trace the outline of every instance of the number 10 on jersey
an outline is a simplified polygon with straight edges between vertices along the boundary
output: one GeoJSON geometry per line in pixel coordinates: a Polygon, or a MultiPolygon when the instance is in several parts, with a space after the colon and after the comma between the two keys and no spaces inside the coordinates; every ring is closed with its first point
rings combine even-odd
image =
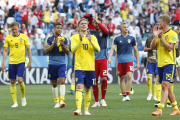
{"type": "Polygon", "coordinates": [[[88,44],[81,44],[83,45],[83,49],[86,50],[88,50],[88,44]]]}

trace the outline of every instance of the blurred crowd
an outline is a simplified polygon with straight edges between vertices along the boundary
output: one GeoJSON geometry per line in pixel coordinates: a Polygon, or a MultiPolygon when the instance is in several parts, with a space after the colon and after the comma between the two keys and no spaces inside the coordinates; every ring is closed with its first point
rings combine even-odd
{"type": "Polygon", "coordinates": [[[97,12],[99,18],[100,16],[103,20],[103,24],[109,31],[108,48],[110,48],[112,44],[113,37],[121,33],[121,29],[120,28],[121,22],[126,22],[129,26],[129,33],[136,37],[139,52],[144,49],[145,40],[147,36],[151,35],[153,26],[157,24],[158,16],[165,13],[171,17],[171,26],[180,36],[180,5],[179,0],[0,0],[0,55],[2,55],[4,41],[7,35],[11,34],[10,24],[14,21],[19,23],[21,28],[20,32],[28,35],[33,55],[45,55],[44,48],[45,42],[47,37],[53,35],[53,23],[62,23],[63,29],[62,36],[66,37],[70,40],[71,36],[78,33],[77,24],[81,17],[86,14],[92,14],[93,17],[95,17],[97,12]]]}

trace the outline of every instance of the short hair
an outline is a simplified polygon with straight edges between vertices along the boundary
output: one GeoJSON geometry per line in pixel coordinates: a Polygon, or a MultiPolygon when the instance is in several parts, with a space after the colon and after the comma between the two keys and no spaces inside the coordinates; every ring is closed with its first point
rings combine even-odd
{"type": "Polygon", "coordinates": [[[12,22],[10,26],[10,27],[17,26],[19,27],[19,23],[17,22],[12,22]]]}
{"type": "Polygon", "coordinates": [[[160,15],[159,18],[160,19],[168,24],[170,24],[171,19],[170,18],[168,14],[162,14],[164,15],[160,15]]]}
{"type": "Polygon", "coordinates": [[[54,29],[57,25],[61,25],[62,27],[62,24],[60,23],[55,23],[54,25],[54,29]]]}
{"type": "Polygon", "coordinates": [[[126,22],[122,22],[120,26],[122,27],[123,25],[127,24],[128,25],[126,22]]]}
{"type": "Polygon", "coordinates": [[[90,22],[85,18],[83,18],[79,20],[78,25],[79,27],[79,25],[82,21],[86,21],[88,23],[90,22]]]}

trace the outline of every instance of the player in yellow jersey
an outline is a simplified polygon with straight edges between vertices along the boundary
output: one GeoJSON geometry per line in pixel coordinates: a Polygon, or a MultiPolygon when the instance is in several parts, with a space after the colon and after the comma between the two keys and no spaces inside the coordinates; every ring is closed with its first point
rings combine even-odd
{"type": "Polygon", "coordinates": [[[9,78],[11,82],[10,90],[14,104],[14,105],[10,107],[18,107],[17,99],[16,82],[16,76],[18,76],[18,80],[19,86],[21,93],[21,100],[22,106],[26,106],[27,102],[26,103],[25,92],[25,85],[23,81],[23,79],[25,71],[25,55],[26,49],[24,48],[27,48],[27,50],[29,58],[29,62],[27,66],[27,67],[30,71],[31,67],[31,60],[32,56],[30,46],[30,42],[29,44],[27,35],[20,33],[19,32],[19,23],[15,22],[11,23],[12,35],[8,35],[5,40],[3,56],[2,71],[4,72],[5,68],[6,70],[5,62],[7,55],[8,51],[8,47],[10,52],[9,55],[9,65],[8,69],[9,73],[9,78]]]}
{"type": "Polygon", "coordinates": [[[85,92],[84,96],[85,106],[84,114],[87,115],[91,115],[88,110],[90,104],[91,98],[91,94],[90,87],[96,85],[95,68],[95,52],[93,51],[100,52],[100,48],[98,42],[97,43],[97,39],[93,34],[92,36],[88,30],[88,20],[83,18],[78,22],[79,34],[73,35],[71,39],[72,43],[71,46],[71,50],[74,54],[75,52],[75,72],[76,90],[76,102],[77,110],[75,111],[74,112],[75,115],[82,115],[81,111],[82,97],[82,93],[83,83],[84,85],[85,92]]]}
{"type": "Polygon", "coordinates": [[[163,109],[167,99],[168,97],[174,110],[170,115],[175,115],[180,114],[175,97],[175,96],[171,88],[171,82],[173,82],[173,79],[175,75],[176,56],[175,45],[177,41],[178,37],[177,38],[177,33],[169,29],[170,18],[168,15],[164,14],[160,16],[159,17],[158,23],[159,25],[159,29],[158,31],[157,26],[154,27],[153,34],[153,40],[151,44],[151,48],[152,50],[157,49],[158,66],[159,78],[159,83],[162,83],[162,94],[161,101],[156,111],[152,113],[152,115],[157,116],[161,116],[162,114],[162,109],[163,109]]]}

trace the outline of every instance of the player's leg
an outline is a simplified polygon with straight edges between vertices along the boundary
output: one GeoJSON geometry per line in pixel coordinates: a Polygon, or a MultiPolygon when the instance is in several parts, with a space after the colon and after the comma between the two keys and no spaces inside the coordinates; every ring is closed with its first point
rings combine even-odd
{"type": "Polygon", "coordinates": [[[99,107],[100,106],[99,99],[99,94],[98,81],[100,71],[99,60],[95,60],[95,69],[96,81],[96,85],[94,86],[92,86],[94,96],[95,102],[91,107],[99,107]]]}
{"type": "Polygon", "coordinates": [[[107,72],[107,59],[103,59],[100,61],[102,61],[100,66],[100,70],[101,84],[101,93],[102,95],[101,100],[101,104],[103,107],[107,107],[107,105],[105,99],[106,92],[107,88],[107,81],[108,77],[107,72]]]}
{"type": "Polygon", "coordinates": [[[82,101],[82,92],[84,81],[85,76],[85,72],[80,70],[75,70],[75,74],[76,86],[76,93],[75,94],[76,98],[76,102],[77,110],[75,111],[74,112],[75,115],[82,115],[81,111],[82,101]]]}
{"type": "Polygon", "coordinates": [[[64,106],[67,104],[64,103],[65,97],[65,82],[67,75],[66,65],[64,64],[60,65],[59,64],[58,73],[59,80],[60,86],[60,108],[66,107],[64,106]]]}
{"type": "Polygon", "coordinates": [[[132,80],[133,66],[133,62],[127,62],[129,63],[125,63],[125,69],[127,73],[126,75],[127,79],[127,86],[126,97],[126,101],[129,101],[131,99],[129,98],[131,87],[132,89],[132,80]]]}
{"type": "Polygon", "coordinates": [[[148,95],[147,100],[151,100],[152,96],[152,80],[153,68],[153,64],[148,62],[147,67],[147,81],[148,91],[148,95]]]}
{"type": "Polygon", "coordinates": [[[10,88],[12,98],[14,103],[11,107],[18,107],[17,98],[16,82],[16,65],[12,64],[9,64],[9,69],[8,67],[9,74],[9,78],[11,83],[10,88]]]}
{"type": "Polygon", "coordinates": [[[90,114],[88,109],[90,104],[91,99],[91,95],[90,86],[95,86],[96,84],[96,80],[95,71],[85,71],[85,78],[84,82],[85,90],[84,98],[85,104],[84,114],[87,115],[92,115],[90,114]]]}
{"type": "Polygon", "coordinates": [[[156,64],[153,64],[153,71],[155,78],[154,87],[154,91],[153,100],[158,101],[157,96],[157,85],[156,87],[157,83],[156,72],[156,64]]]}
{"type": "MultiPolygon", "coordinates": [[[[159,83],[159,76],[160,75],[156,74],[156,89],[157,103],[153,106],[158,107],[159,104],[161,100],[161,92],[162,90],[161,83],[159,83]]],[[[156,70],[156,72],[157,72],[157,71],[156,70]]]]}
{"type": "Polygon", "coordinates": [[[26,106],[27,102],[26,103],[25,92],[25,85],[23,81],[23,80],[25,73],[25,63],[19,63],[21,64],[17,64],[17,70],[18,80],[19,86],[21,93],[21,102],[22,106],[26,106]]]}
{"type": "Polygon", "coordinates": [[[55,108],[59,108],[60,104],[59,103],[58,91],[57,82],[58,75],[57,74],[57,70],[58,70],[56,65],[49,65],[48,68],[48,79],[50,79],[52,83],[52,91],[55,103],[54,109],[55,108]]]}
{"type": "Polygon", "coordinates": [[[75,77],[74,70],[74,66],[73,64],[71,68],[72,70],[72,74],[71,85],[71,89],[68,91],[66,92],[73,95],[75,94],[75,77]]]}
{"type": "MultiPolygon", "coordinates": [[[[169,99],[168,97],[167,103],[167,107],[172,107],[171,104],[170,100],[169,99]]],[[[171,88],[173,92],[174,86],[174,85],[175,84],[171,83],[171,88]]]]}

